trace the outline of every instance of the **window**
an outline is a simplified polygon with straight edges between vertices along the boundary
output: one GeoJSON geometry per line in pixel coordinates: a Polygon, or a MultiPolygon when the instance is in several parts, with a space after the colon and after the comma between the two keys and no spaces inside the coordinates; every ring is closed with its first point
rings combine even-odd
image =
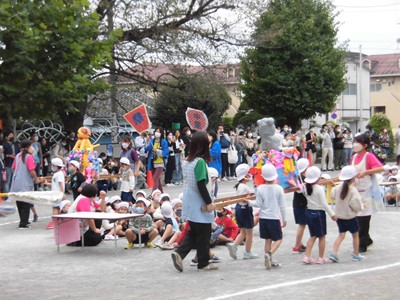
{"type": "Polygon", "coordinates": [[[227,75],[228,79],[230,77],[235,77],[235,72],[234,68],[229,68],[227,71],[227,75]]]}
{"type": "Polygon", "coordinates": [[[343,95],[357,95],[357,86],[356,84],[352,84],[348,83],[347,86],[343,92],[343,95]]]}
{"type": "Polygon", "coordinates": [[[379,92],[382,88],[382,84],[380,83],[372,83],[374,84],[370,84],[370,92],[379,92]]]}
{"type": "Polygon", "coordinates": [[[375,107],[374,108],[374,114],[378,113],[382,113],[385,114],[386,112],[386,107],[384,106],[377,106],[375,107]]]}

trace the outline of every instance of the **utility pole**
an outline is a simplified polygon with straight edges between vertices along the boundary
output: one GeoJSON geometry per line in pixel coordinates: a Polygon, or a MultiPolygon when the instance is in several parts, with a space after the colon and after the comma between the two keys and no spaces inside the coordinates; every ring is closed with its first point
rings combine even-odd
{"type": "MultiPolygon", "coordinates": [[[[111,133],[112,143],[118,143],[118,129],[116,126],[118,125],[117,118],[117,100],[116,102],[117,97],[116,76],[116,66],[114,58],[115,56],[115,47],[114,44],[111,48],[111,61],[109,66],[110,68],[110,74],[109,78],[110,90],[111,112],[112,124],[113,128],[111,133]]],[[[108,7],[107,12],[107,16],[108,34],[111,34],[114,29],[114,5],[115,1],[111,0],[108,7]]]]}

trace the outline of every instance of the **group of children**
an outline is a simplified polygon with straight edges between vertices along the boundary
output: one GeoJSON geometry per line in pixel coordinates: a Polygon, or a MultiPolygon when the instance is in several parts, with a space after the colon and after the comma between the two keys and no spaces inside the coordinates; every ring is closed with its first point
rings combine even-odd
{"type": "MultiPolygon", "coordinates": [[[[63,200],[55,213],[64,213],[77,211],[76,202],[83,198],[91,199],[88,203],[89,211],[100,210],[105,212],[128,213],[135,213],[144,215],[130,221],[126,220],[119,221],[115,224],[105,220],[100,224],[89,224],[88,228],[105,240],[124,237],[128,240],[125,249],[132,249],[139,241],[139,233],[143,244],[150,248],[158,247],[165,250],[172,250],[180,244],[190,228],[188,223],[182,217],[182,197],[174,199],[158,190],[154,190],[148,199],[145,191],[140,190],[133,195],[134,185],[133,172],[127,159],[122,158],[120,162],[122,179],[121,195],[107,198],[105,192],[100,194],[100,203],[104,203],[104,209],[98,204],[94,204],[93,188],[99,195],[95,186],[85,184],[79,170],[79,164],[73,161],[68,164],[72,190],[76,199],[72,205],[68,200],[63,200]],[[157,243],[152,243],[159,234],[160,238],[157,243]]],[[[317,166],[309,166],[308,159],[302,158],[296,162],[299,175],[298,179],[302,188],[294,193],[293,208],[295,222],[298,226],[295,244],[292,249],[292,253],[305,253],[301,260],[305,264],[325,264],[329,260],[325,258],[326,214],[337,223],[339,233],[329,257],[332,262],[339,262],[338,250],[348,230],[353,236],[353,246],[352,261],[360,261],[366,258],[360,254],[359,227],[357,215],[364,208],[360,194],[353,184],[359,173],[354,166],[347,166],[342,169],[339,178],[342,183],[333,188],[330,195],[335,204],[334,212],[328,205],[326,199],[326,191],[320,183],[321,171],[317,166]],[[306,227],[307,225],[311,236],[305,246],[301,242],[306,227]],[[312,249],[318,238],[318,259],[311,258],[312,249]]],[[[221,208],[217,211],[210,241],[211,246],[222,244],[227,246],[230,257],[237,259],[239,245],[245,244],[243,259],[253,259],[259,256],[252,252],[253,228],[258,222],[260,238],[264,239],[264,264],[267,269],[278,268],[281,264],[272,259],[282,242],[282,228],[287,226],[284,189],[276,182],[278,175],[274,166],[267,163],[262,168],[262,176],[265,182],[257,187],[255,192],[256,200],[244,198],[243,202],[237,203],[232,211],[228,208],[221,208]],[[253,214],[253,206],[259,209],[257,213],[253,214]]],[[[252,194],[249,185],[252,179],[248,164],[241,164],[236,169],[238,183],[235,187],[237,195],[252,194]]],[[[64,183],[61,179],[63,166],[62,162],[54,160],[52,166],[54,173],[52,183],[44,183],[52,186],[52,190],[63,191],[64,183]]],[[[386,168],[385,181],[397,180],[397,166],[386,168]]],[[[391,200],[398,195],[398,191],[386,190],[386,199],[391,200]]],[[[213,255],[209,255],[215,263],[220,260],[213,255]]],[[[196,265],[196,257],[191,262],[196,265]]]]}

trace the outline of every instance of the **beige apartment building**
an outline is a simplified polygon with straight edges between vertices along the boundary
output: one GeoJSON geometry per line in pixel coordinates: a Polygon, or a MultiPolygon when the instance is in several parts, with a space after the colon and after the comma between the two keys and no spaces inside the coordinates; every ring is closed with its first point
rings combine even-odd
{"type": "Polygon", "coordinates": [[[400,53],[392,54],[371,55],[367,57],[371,64],[370,79],[370,97],[371,115],[380,112],[384,113],[388,117],[391,122],[393,129],[398,129],[400,125],[400,53]]]}

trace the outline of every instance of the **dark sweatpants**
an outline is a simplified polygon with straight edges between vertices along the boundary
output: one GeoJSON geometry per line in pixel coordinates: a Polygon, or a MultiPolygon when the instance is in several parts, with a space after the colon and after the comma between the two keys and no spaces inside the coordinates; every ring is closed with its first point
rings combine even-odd
{"type": "Polygon", "coordinates": [[[179,247],[176,251],[181,257],[183,260],[192,249],[197,249],[197,257],[198,263],[197,268],[200,269],[206,267],[209,263],[210,238],[211,236],[211,223],[199,223],[188,221],[189,223],[190,229],[179,247]]]}
{"type": "Polygon", "coordinates": [[[20,219],[19,227],[24,227],[28,225],[29,223],[30,210],[33,205],[29,203],[21,201],[16,201],[16,204],[20,219]]]}
{"type": "Polygon", "coordinates": [[[370,236],[369,233],[370,222],[371,216],[358,216],[357,218],[359,225],[360,229],[359,234],[359,239],[360,243],[359,244],[359,248],[360,252],[364,252],[366,251],[368,246],[370,246],[373,242],[373,241],[370,236]]]}

